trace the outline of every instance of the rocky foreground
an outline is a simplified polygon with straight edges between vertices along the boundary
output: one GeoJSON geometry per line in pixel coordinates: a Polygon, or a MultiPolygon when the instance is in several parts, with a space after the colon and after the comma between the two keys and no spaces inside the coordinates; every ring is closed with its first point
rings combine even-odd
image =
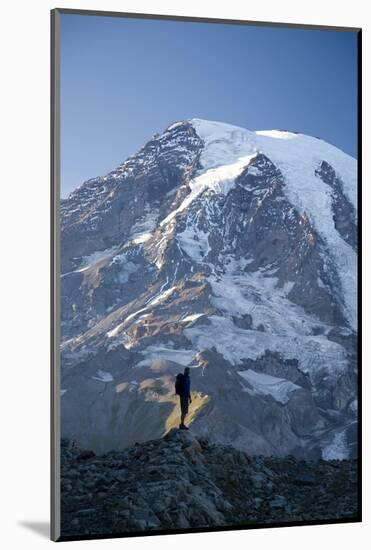
{"type": "Polygon", "coordinates": [[[174,429],[162,439],[153,440],[125,450],[96,455],[91,451],[82,450],[69,440],[62,440],[61,457],[61,488],[62,536],[82,536],[86,534],[101,534],[212,527],[321,520],[350,519],[357,517],[357,460],[329,461],[310,461],[298,460],[293,457],[278,458],[249,455],[232,447],[212,443],[205,438],[174,429]]]}

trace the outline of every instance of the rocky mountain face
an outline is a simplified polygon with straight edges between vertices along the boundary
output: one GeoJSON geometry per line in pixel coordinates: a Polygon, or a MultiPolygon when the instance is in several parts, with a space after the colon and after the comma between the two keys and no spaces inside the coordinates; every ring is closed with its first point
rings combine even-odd
{"type": "Polygon", "coordinates": [[[196,437],[191,433],[174,429],[161,439],[155,440],[121,451],[115,451],[97,456],[91,451],[82,451],[67,440],[62,440],[61,484],[62,536],[67,537],[100,534],[128,533],[163,530],[235,526],[322,520],[357,519],[357,460],[331,461],[312,461],[298,460],[291,456],[284,458],[252,456],[231,446],[216,444],[203,437],[196,437]]]}
{"type": "Polygon", "coordinates": [[[179,423],[179,411],[174,389],[175,375],[187,365],[191,367],[193,401],[188,419],[195,435],[254,454],[328,459],[354,457],[357,451],[356,281],[357,277],[356,160],[317,138],[280,131],[253,132],[225,124],[194,119],[174,123],[111,173],[85,182],[61,203],[61,390],[62,434],[97,452],[118,450],[162,436],[179,423]]]}

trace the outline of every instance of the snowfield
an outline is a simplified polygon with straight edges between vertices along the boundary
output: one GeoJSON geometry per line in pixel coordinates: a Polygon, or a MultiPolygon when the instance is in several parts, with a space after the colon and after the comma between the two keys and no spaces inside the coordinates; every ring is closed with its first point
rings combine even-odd
{"type": "Polygon", "coordinates": [[[286,194],[291,203],[301,212],[305,212],[318,232],[327,244],[330,257],[336,264],[345,299],[345,312],[351,326],[355,329],[357,321],[356,298],[356,276],[353,268],[356,264],[356,255],[352,248],[342,239],[335,227],[331,211],[331,190],[315,173],[323,161],[328,162],[335,170],[342,182],[344,192],[356,210],[357,202],[357,163],[355,159],[333,146],[317,138],[305,135],[275,130],[254,132],[227,124],[196,119],[189,120],[205,143],[200,161],[203,167],[203,173],[195,179],[191,186],[192,190],[177,211],[170,214],[162,223],[165,223],[186,207],[207,187],[224,194],[230,190],[234,180],[257,153],[263,153],[279,168],[284,177],[286,194]]]}
{"type": "Polygon", "coordinates": [[[171,361],[183,366],[187,366],[191,363],[194,356],[196,352],[192,350],[177,349],[167,348],[164,346],[155,346],[153,345],[148,347],[142,352],[146,357],[135,366],[139,367],[146,366],[150,366],[154,363],[161,361],[171,361]]]}
{"type": "Polygon", "coordinates": [[[331,443],[322,449],[322,456],[323,460],[343,460],[349,458],[349,452],[347,446],[345,431],[339,431],[335,433],[335,434],[331,443]]]}
{"type": "Polygon", "coordinates": [[[247,314],[251,315],[255,330],[260,324],[270,333],[280,336],[311,335],[314,327],[322,326],[325,330],[330,328],[326,324],[307,315],[301,307],[291,302],[287,297],[293,283],[287,284],[280,289],[277,285],[277,278],[273,276],[268,276],[264,270],[258,270],[254,272],[246,272],[242,269],[248,264],[248,260],[230,260],[223,274],[217,277],[213,274],[209,278],[213,293],[212,303],[219,308],[229,316],[235,315],[240,317],[247,314]]]}
{"type": "Polygon", "coordinates": [[[217,316],[210,316],[211,325],[185,328],[184,333],[191,341],[196,350],[209,349],[215,348],[227,360],[234,365],[238,366],[245,358],[256,359],[268,349],[280,353],[284,359],[298,359],[300,371],[308,373],[312,380],[318,371],[324,370],[331,375],[335,375],[346,370],[347,366],[347,360],[344,348],[335,342],[330,341],[324,336],[304,336],[292,335],[280,336],[276,334],[238,328],[229,318],[217,316]]]}
{"type": "Polygon", "coordinates": [[[239,372],[239,375],[248,382],[254,392],[263,395],[270,395],[277,401],[283,404],[287,403],[290,398],[290,393],[301,388],[290,381],[262,373],[257,372],[249,368],[248,370],[239,372]]]}

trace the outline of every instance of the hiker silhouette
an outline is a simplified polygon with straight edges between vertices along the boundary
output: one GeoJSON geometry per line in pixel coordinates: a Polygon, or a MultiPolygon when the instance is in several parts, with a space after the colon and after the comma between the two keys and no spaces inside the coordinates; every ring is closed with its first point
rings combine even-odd
{"type": "Polygon", "coordinates": [[[191,394],[191,390],[190,369],[191,368],[187,367],[184,369],[184,373],[179,373],[176,378],[175,385],[175,393],[180,397],[181,419],[179,429],[189,430],[189,429],[184,423],[187,413],[188,415],[189,405],[192,401],[191,394]]]}

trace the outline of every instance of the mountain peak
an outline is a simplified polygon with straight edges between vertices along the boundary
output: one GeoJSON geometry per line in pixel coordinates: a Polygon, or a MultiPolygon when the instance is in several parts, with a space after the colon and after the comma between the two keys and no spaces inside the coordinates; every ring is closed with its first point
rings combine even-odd
{"type": "Polygon", "coordinates": [[[204,134],[212,134],[224,132],[237,132],[235,131],[244,132],[250,132],[248,129],[235,125],[226,122],[197,118],[192,118],[187,121],[194,126],[196,130],[197,130],[204,134]]]}
{"type": "Polygon", "coordinates": [[[135,442],[139,428],[143,440],[159,436],[178,420],[173,384],[174,376],[187,365],[192,367],[193,401],[189,419],[195,434],[204,433],[219,441],[260,454],[292,453],[315,457],[345,457],[354,452],[352,428],[356,405],[354,370],[356,318],[356,161],[317,138],[280,130],[253,131],[222,122],[194,119],[173,122],[163,133],[156,135],[114,172],[87,182],[61,205],[62,231],[62,378],[63,428],[65,436],[77,435],[87,443],[101,441],[102,450],[127,447],[135,442]],[[278,427],[272,432],[255,412],[268,411],[278,427]],[[140,421],[148,417],[145,427],[140,421]]]}
{"type": "Polygon", "coordinates": [[[220,136],[245,134],[251,137],[252,135],[256,136],[257,142],[267,144],[269,140],[280,140],[278,141],[297,140],[302,146],[304,142],[308,148],[310,147],[322,153],[328,154],[333,157],[336,156],[350,159],[356,163],[355,159],[335,146],[318,137],[292,130],[272,128],[273,129],[252,130],[236,125],[227,122],[204,119],[196,117],[177,121],[170,124],[165,130],[165,132],[173,130],[184,125],[189,124],[196,130],[196,132],[202,139],[220,136]]]}

